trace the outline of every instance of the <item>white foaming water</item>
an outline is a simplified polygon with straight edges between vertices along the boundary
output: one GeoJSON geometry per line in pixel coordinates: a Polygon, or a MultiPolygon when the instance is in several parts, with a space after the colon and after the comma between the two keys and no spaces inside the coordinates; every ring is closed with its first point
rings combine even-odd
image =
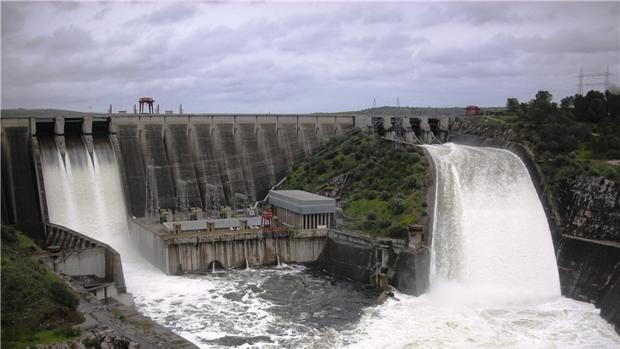
{"type": "MultiPolygon", "coordinates": [[[[347,344],[352,347],[380,348],[519,347],[594,348],[619,347],[620,341],[610,325],[604,322],[592,305],[560,297],[552,250],[549,258],[549,236],[543,213],[528,209],[525,204],[540,207],[526,172],[519,170],[519,166],[500,163],[519,161],[508,155],[499,153],[499,159],[477,159],[488,151],[472,148],[467,162],[457,159],[457,152],[470,152],[465,147],[451,146],[430,147],[438,166],[446,171],[438,191],[434,249],[435,270],[432,293],[418,298],[397,294],[400,301],[390,300],[384,306],[368,307],[357,328],[337,333],[332,329],[321,331],[304,324],[303,318],[327,316],[322,312],[306,314],[303,310],[297,322],[286,321],[273,310],[281,307],[271,299],[261,296],[294,281],[299,282],[303,291],[307,280],[299,278],[304,268],[282,266],[277,271],[253,270],[218,274],[214,276],[167,276],[146,262],[129,243],[125,208],[118,168],[109,144],[97,142],[92,163],[83,144],[67,144],[66,168],[53,143],[42,146],[43,170],[50,220],[108,243],[121,254],[127,287],[134,295],[138,310],[202,347],[226,347],[231,345],[216,340],[235,335],[250,338],[265,336],[271,341],[255,342],[251,347],[332,347],[347,344]],[[508,183],[496,182],[500,188],[467,177],[461,167],[477,165],[494,168],[487,171],[481,168],[473,168],[468,175],[507,178],[508,183]],[[495,228],[498,235],[515,233],[518,227],[527,227],[529,231],[517,231],[522,238],[506,237],[509,242],[488,232],[495,228]],[[267,285],[261,283],[274,277],[292,277],[267,285]],[[519,203],[519,208],[510,207],[501,196],[519,203]],[[488,194],[475,192],[479,185],[487,185],[488,194]],[[482,233],[470,241],[466,233],[482,233]],[[493,190],[502,191],[500,197],[492,197],[493,190]],[[507,217],[511,209],[521,217],[507,217]],[[530,248],[517,245],[526,240],[530,248]],[[484,244],[498,244],[492,249],[484,244]],[[541,259],[528,262],[524,258],[541,259]],[[534,274],[527,274],[534,265],[534,274]],[[488,264],[479,259],[491,260],[488,264]],[[523,192],[518,195],[511,190],[523,192]]],[[[286,306],[281,313],[292,312],[286,306]]]]}
{"type": "Polygon", "coordinates": [[[455,282],[462,286],[456,294],[476,297],[470,301],[496,304],[500,300],[520,302],[523,297],[537,299],[560,296],[559,279],[550,232],[542,206],[525,166],[515,154],[502,149],[470,147],[449,144],[426,147],[435,161],[437,180],[437,189],[432,250],[434,256],[432,265],[433,291],[441,292],[443,287],[452,288],[455,282]]]}
{"type": "Polygon", "coordinates": [[[357,328],[346,335],[354,339],[350,347],[375,348],[466,348],[473,347],[496,348],[619,348],[620,340],[611,326],[599,316],[599,311],[593,305],[561,297],[559,280],[550,233],[543,209],[525,166],[517,156],[506,150],[445,144],[425,147],[432,155],[436,169],[437,186],[431,256],[431,289],[428,294],[418,297],[396,294],[400,301],[391,300],[384,306],[368,310],[357,328]]]}

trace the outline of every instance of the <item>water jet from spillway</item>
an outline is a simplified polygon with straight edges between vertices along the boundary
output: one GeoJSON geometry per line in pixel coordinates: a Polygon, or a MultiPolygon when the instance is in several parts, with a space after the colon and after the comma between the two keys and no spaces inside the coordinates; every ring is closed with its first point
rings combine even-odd
{"type": "Polygon", "coordinates": [[[437,146],[426,146],[434,161],[437,181],[435,212],[432,243],[431,280],[432,293],[442,297],[448,291],[447,299],[454,301],[456,296],[467,302],[490,304],[497,302],[520,303],[524,301],[557,297],[560,293],[559,279],[550,232],[543,208],[524,164],[516,155],[503,149],[480,148],[448,144],[437,146]]]}

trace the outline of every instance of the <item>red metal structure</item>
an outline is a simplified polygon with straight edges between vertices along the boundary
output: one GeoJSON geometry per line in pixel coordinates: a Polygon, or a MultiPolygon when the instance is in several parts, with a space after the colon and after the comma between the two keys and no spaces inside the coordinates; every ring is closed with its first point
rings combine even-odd
{"type": "Polygon", "coordinates": [[[144,113],[144,104],[148,105],[148,112],[149,114],[153,114],[153,105],[155,100],[151,97],[142,97],[140,98],[139,99],[139,113],[142,114],[144,113]]]}
{"type": "Polygon", "coordinates": [[[467,106],[465,109],[465,115],[469,116],[470,115],[480,115],[481,113],[480,107],[471,105],[472,106],[467,106]]]}
{"type": "Polygon", "coordinates": [[[273,214],[271,209],[266,209],[268,210],[263,211],[261,215],[261,228],[271,228],[272,224],[272,222],[273,214]]]}

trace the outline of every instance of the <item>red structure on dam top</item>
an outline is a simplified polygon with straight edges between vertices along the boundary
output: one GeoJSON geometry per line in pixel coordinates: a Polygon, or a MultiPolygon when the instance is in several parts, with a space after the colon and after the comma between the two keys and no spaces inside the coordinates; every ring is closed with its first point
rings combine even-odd
{"type": "Polygon", "coordinates": [[[471,105],[465,108],[465,115],[469,116],[470,115],[480,115],[481,113],[480,107],[471,105]]]}
{"type": "Polygon", "coordinates": [[[271,228],[272,224],[272,222],[273,214],[271,209],[266,209],[261,215],[261,228],[271,228]]]}
{"type": "Polygon", "coordinates": [[[153,106],[155,100],[151,97],[142,97],[140,98],[139,99],[139,113],[142,114],[144,113],[144,104],[148,105],[148,114],[153,114],[154,109],[153,106]]]}

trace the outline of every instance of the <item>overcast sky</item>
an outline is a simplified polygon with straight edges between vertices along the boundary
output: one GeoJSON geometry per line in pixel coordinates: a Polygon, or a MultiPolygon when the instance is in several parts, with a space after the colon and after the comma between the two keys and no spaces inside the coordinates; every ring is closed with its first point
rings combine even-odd
{"type": "Polygon", "coordinates": [[[370,107],[375,97],[378,105],[394,105],[398,96],[401,106],[461,106],[471,104],[486,106],[504,105],[507,96],[528,100],[540,89],[550,90],[556,99],[576,93],[579,69],[583,67],[585,73],[602,73],[609,65],[613,83],[617,83],[620,72],[620,2],[594,3],[277,3],[57,3],[2,3],[2,108],[57,108],[105,112],[111,103],[114,109],[131,110],[139,95],[153,96],[162,109],[177,109],[181,102],[185,112],[254,112],[267,113],[359,110],[370,107]]]}

